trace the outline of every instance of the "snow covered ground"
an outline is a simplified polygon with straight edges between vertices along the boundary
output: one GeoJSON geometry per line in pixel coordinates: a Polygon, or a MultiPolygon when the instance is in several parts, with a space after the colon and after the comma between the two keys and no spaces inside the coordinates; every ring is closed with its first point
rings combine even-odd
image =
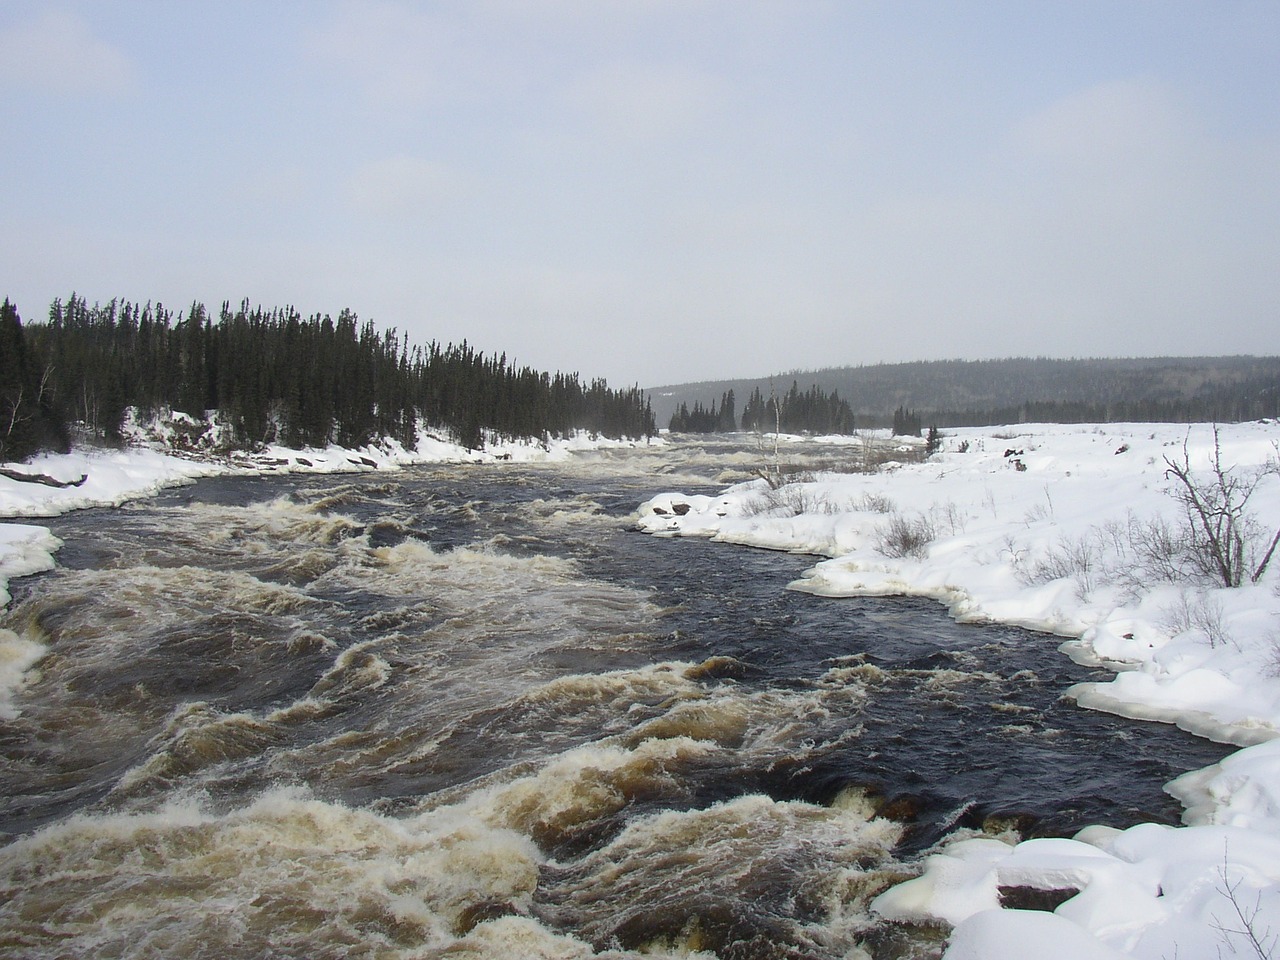
{"type": "Polygon", "coordinates": [[[1070,692],[1082,705],[1140,718],[1173,722],[1195,733],[1245,747],[1216,766],[1180,777],[1167,787],[1186,806],[1185,826],[1090,827],[1073,839],[1008,842],[979,835],[959,834],[925,860],[921,876],[883,893],[874,906],[886,918],[954,924],[947,960],[1242,957],[1280,957],[1280,661],[1280,555],[1258,580],[1233,589],[1213,586],[1180,549],[1188,515],[1169,467],[1186,463],[1198,488],[1213,489],[1215,457],[1238,502],[1251,489],[1241,516],[1257,526],[1248,544],[1249,572],[1257,568],[1280,524],[1280,424],[1247,423],[1213,429],[1210,425],[1029,425],[949,430],[941,451],[925,462],[890,464],[879,473],[812,475],[772,490],[761,479],[737,485],[714,497],[666,493],[641,505],[639,525],[656,536],[710,536],[726,542],[827,556],[791,587],[823,596],[910,594],[937,598],[960,620],[1005,622],[1062,635],[1065,655],[1116,671],[1110,682],[1079,685],[1070,692]],[[1001,891],[1015,886],[1076,892],[1052,912],[1001,909],[1001,891]]]}

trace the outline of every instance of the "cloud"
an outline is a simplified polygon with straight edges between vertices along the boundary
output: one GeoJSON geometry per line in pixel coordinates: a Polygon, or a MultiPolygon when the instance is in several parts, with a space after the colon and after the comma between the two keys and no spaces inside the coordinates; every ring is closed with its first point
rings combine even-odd
{"type": "Polygon", "coordinates": [[[1265,330],[1277,299],[1273,265],[1280,249],[1274,225],[1280,208],[1274,185],[1275,142],[1226,137],[1173,87],[1149,77],[1090,85],[1051,102],[1013,126],[990,154],[990,166],[953,185],[909,184],[871,206],[859,221],[875,242],[864,244],[848,270],[856,279],[849,296],[889,323],[868,331],[887,356],[906,353],[883,330],[939,355],[1035,353],[1093,355],[1243,351],[1267,351],[1265,330]]]}
{"type": "Polygon", "coordinates": [[[324,63],[337,66],[354,79],[366,97],[378,105],[394,109],[418,108],[440,95],[442,80],[440,62],[456,39],[456,32],[446,20],[426,14],[416,7],[397,2],[349,0],[339,6],[335,17],[311,36],[309,46],[312,55],[324,63]]]}
{"type": "Polygon", "coordinates": [[[633,62],[615,62],[586,73],[570,88],[569,99],[607,133],[624,139],[648,141],[672,138],[688,134],[710,117],[724,98],[722,83],[712,75],[678,64],[660,64],[633,62]]]}
{"type": "Polygon", "coordinates": [[[470,191],[468,179],[447,165],[401,154],[370,162],[359,168],[350,180],[350,195],[357,212],[369,216],[388,219],[421,218],[466,197],[470,191]]]}
{"type": "MultiPolygon", "coordinates": [[[[1015,136],[1014,161],[1022,166],[1030,192],[1024,205],[1065,229],[1078,250],[1095,249],[1102,260],[1137,261],[1130,266],[1150,266],[1152,260],[1170,265],[1174,278],[1188,269],[1197,271],[1217,262],[1216,248],[1237,246],[1254,232],[1273,233],[1265,224],[1276,199],[1255,157],[1275,154],[1267,143],[1225,139],[1213,131],[1167,87],[1151,79],[1141,78],[1095,85],[1053,103],[1022,125],[1015,136]]],[[[1153,274],[1169,281],[1168,270],[1153,274]]]]}
{"type": "Polygon", "coordinates": [[[1020,138],[1027,149],[1035,153],[1084,159],[1145,151],[1167,140],[1178,123],[1170,92],[1153,78],[1130,78],[1099,83],[1060,98],[1026,120],[1020,130],[1020,138]]]}
{"type": "Polygon", "coordinates": [[[136,69],[132,61],[114,46],[93,36],[90,26],[84,19],[66,12],[48,12],[0,32],[0,86],[25,88],[65,95],[117,95],[131,90],[136,80],[136,69]]]}

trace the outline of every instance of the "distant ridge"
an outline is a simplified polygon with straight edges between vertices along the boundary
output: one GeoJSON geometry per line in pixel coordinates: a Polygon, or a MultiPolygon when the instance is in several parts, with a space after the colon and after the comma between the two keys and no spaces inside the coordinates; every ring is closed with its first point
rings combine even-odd
{"type": "Polygon", "coordinates": [[[889,426],[894,410],[902,406],[919,414],[924,424],[942,426],[982,425],[1016,422],[1229,422],[1280,417],[1280,356],[1226,356],[1089,359],[1013,358],[975,361],[945,360],[844,367],[782,373],[771,377],[695,382],[646,388],[658,426],[664,428],[681,403],[711,405],[732,389],[739,405],[757,388],[767,397],[771,388],[783,394],[795,380],[802,391],[813,384],[827,392],[835,391],[852,406],[859,427],[889,426]]]}

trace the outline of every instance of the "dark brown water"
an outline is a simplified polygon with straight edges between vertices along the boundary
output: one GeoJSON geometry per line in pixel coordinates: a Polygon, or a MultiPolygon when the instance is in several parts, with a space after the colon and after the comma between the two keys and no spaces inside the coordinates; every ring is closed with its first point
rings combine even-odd
{"type": "Polygon", "coordinates": [[[37,675],[15,698],[21,715],[0,725],[0,953],[17,957],[570,957],[650,955],[735,958],[929,955],[938,945],[905,940],[867,914],[867,900],[909,871],[917,853],[952,831],[1018,827],[1025,834],[1067,834],[1088,823],[1176,822],[1180,811],[1159,785],[1177,774],[1218,760],[1225,750],[1169,728],[1080,711],[1060,693],[1089,674],[1056,652],[1057,640],[1013,629],[955,625],[937,605],[913,600],[822,600],[784,590],[810,560],[704,542],[654,539],[629,531],[628,513],[660,489],[691,489],[736,460],[729,452],[682,449],[542,467],[430,468],[380,475],[209,480],[121,510],[80,512],[49,524],[66,542],[57,572],[12,584],[16,599],[0,624],[48,648],[37,675]]]}

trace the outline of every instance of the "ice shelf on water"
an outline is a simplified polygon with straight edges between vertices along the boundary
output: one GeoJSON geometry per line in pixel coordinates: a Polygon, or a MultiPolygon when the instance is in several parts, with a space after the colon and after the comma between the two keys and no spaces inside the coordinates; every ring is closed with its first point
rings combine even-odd
{"type": "MultiPolygon", "coordinates": [[[[954,924],[947,959],[1072,956],[1073,960],[1127,956],[1164,960],[1176,956],[1275,956],[1280,945],[1280,729],[1280,559],[1257,581],[1235,588],[1215,587],[1177,556],[1161,556],[1154,539],[1178,531],[1187,520],[1170,466],[1187,464],[1198,483],[1213,487],[1215,455],[1225,477],[1253,486],[1244,514],[1257,526],[1250,557],[1257,566],[1280,525],[1280,424],[1261,422],[1219,426],[1150,424],[1036,425],[948,430],[940,451],[928,459],[884,464],[876,473],[803,473],[773,490],[762,478],[734,485],[716,496],[669,493],[650,499],[639,510],[640,529],[659,536],[701,536],[736,544],[827,556],[790,587],[821,596],[919,595],[942,601],[959,620],[1001,622],[1062,635],[1064,655],[1116,671],[1109,682],[1082,684],[1069,691],[1081,705],[1141,719],[1171,722],[1197,734],[1245,748],[1216,766],[1181,777],[1168,787],[1186,806],[1184,828],[1143,824],[1121,832],[1095,826],[1070,839],[1007,842],[960,835],[925,859],[921,875],[884,893],[873,905],[883,917],[954,924]],[[1062,901],[1052,912],[1022,910],[1029,889],[1042,892],[1040,906],[1062,901]],[[1182,564],[1184,577],[1168,576],[1168,568],[1182,564]]],[[[761,468],[769,471],[772,443],[762,445],[761,468]]]]}

